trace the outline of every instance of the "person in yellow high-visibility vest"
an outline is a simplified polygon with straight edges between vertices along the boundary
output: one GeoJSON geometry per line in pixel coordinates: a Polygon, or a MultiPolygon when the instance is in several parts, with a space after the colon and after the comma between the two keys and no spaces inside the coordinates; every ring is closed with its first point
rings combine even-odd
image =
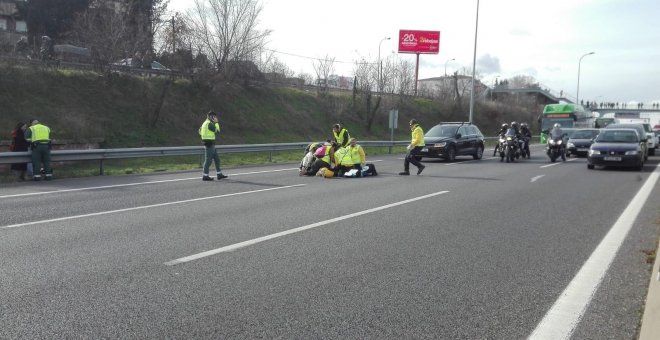
{"type": "Polygon", "coordinates": [[[361,174],[362,167],[366,165],[366,156],[364,150],[357,142],[357,138],[350,138],[348,146],[344,148],[340,148],[335,154],[335,158],[337,163],[338,168],[340,169],[339,176],[343,176],[343,173],[349,172],[350,170],[355,169],[357,170],[358,178],[361,174]]]}
{"type": "Polygon", "coordinates": [[[405,158],[404,165],[404,171],[399,173],[399,175],[410,175],[409,168],[410,162],[418,168],[417,175],[421,174],[425,167],[425,166],[415,158],[420,153],[422,149],[425,145],[424,140],[424,134],[423,130],[416,119],[411,119],[409,123],[412,132],[412,136],[411,143],[407,146],[408,151],[405,158]]]}
{"type": "Polygon", "coordinates": [[[45,174],[45,180],[52,180],[52,168],[50,167],[51,157],[51,148],[50,129],[46,126],[42,124],[36,119],[31,119],[29,128],[25,132],[25,139],[30,142],[32,153],[32,160],[34,172],[33,179],[35,181],[41,181],[41,168],[43,167],[45,174]]]}
{"type": "Polygon", "coordinates": [[[338,123],[333,125],[333,134],[334,140],[338,145],[338,147],[347,147],[350,139],[350,135],[347,129],[343,127],[339,124],[338,123]]]}
{"type": "Polygon", "coordinates": [[[213,178],[209,176],[210,165],[213,160],[216,170],[217,180],[229,177],[221,173],[219,157],[218,155],[215,146],[216,135],[219,133],[220,129],[216,113],[211,111],[207,114],[207,118],[199,129],[199,134],[205,147],[205,159],[203,169],[203,174],[202,181],[213,181],[213,178]]]}

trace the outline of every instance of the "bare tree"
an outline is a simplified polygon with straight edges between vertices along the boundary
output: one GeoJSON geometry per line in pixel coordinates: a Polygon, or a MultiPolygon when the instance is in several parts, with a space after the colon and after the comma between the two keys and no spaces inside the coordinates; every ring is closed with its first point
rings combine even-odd
{"type": "Polygon", "coordinates": [[[195,0],[193,9],[188,12],[187,17],[195,43],[212,62],[217,70],[230,80],[236,73],[232,65],[228,65],[228,61],[236,61],[235,65],[243,65],[247,62],[256,63],[265,43],[265,38],[270,34],[271,30],[261,30],[257,28],[262,7],[258,0],[195,0]]]}
{"type": "Polygon", "coordinates": [[[395,78],[394,83],[395,91],[399,94],[401,101],[404,96],[412,94],[414,88],[415,78],[415,67],[413,63],[409,61],[405,60],[399,60],[395,70],[394,76],[395,78]]]}
{"type": "Polygon", "coordinates": [[[353,105],[357,116],[365,121],[367,130],[370,131],[381,103],[382,97],[380,96],[375,96],[373,91],[377,88],[379,79],[377,63],[367,62],[364,58],[360,62],[356,62],[353,72],[356,84],[354,91],[354,103],[353,105]],[[359,105],[360,102],[364,105],[359,105]]]}
{"type": "Polygon", "coordinates": [[[132,50],[132,40],[128,39],[129,29],[126,15],[114,9],[111,5],[109,0],[97,1],[99,6],[86,9],[75,16],[69,36],[70,41],[78,45],[87,47],[92,50],[92,56],[96,64],[103,68],[109,68],[110,63],[122,58],[127,57],[128,51],[132,50]]]}
{"type": "Polygon", "coordinates": [[[538,86],[538,83],[534,77],[530,76],[522,75],[511,77],[508,82],[511,88],[525,88],[538,86]]]}
{"type": "Polygon", "coordinates": [[[330,75],[334,73],[334,67],[335,57],[330,58],[327,54],[324,58],[320,58],[314,61],[313,62],[313,67],[317,77],[317,82],[318,89],[320,93],[327,94],[328,88],[328,79],[330,75]]]}
{"type": "Polygon", "coordinates": [[[305,85],[308,85],[313,84],[313,77],[311,74],[300,71],[297,75],[298,78],[303,79],[305,85]]]}

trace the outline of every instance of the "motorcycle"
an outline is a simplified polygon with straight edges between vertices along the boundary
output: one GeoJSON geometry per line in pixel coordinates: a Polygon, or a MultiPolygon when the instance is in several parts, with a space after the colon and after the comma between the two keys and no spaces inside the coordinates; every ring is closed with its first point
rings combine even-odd
{"type": "Polygon", "coordinates": [[[551,161],[551,162],[555,162],[560,156],[564,162],[566,160],[565,155],[565,144],[563,140],[563,135],[553,135],[548,137],[547,144],[547,154],[551,161]]]}
{"type": "Polygon", "coordinates": [[[529,142],[530,138],[528,137],[522,137],[519,139],[519,143],[521,151],[521,157],[529,159],[531,156],[529,146],[529,142]]]}
{"type": "Polygon", "coordinates": [[[514,129],[509,129],[504,136],[500,140],[502,144],[501,149],[500,157],[502,162],[505,158],[507,163],[512,162],[520,157],[520,149],[516,135],[514,129]]]}

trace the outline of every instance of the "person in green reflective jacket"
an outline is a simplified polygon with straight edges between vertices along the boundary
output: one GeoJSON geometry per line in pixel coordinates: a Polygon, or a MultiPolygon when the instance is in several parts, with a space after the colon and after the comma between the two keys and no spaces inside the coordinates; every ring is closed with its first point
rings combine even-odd
{"type": "Polygon", "coordinates": [[[213,161],[216,169],[217,180],[229,177],[221,173],[219,157],[218,155],[215,146],[216,135],[219,133],[220,129],[216,113],[212,111],[207,113],[207,118],[199,129],[199,134],[205,147],[205,159],[203,169],[203,174],[202,181],[213,181],[213,178],[209,176],[209,169],[212,161],[213,161]]]}
{"type": "Polygon", "coordinates": [[[29,124],[29,128],[25,132],[25,139],[30,142],[32,153],[32,160],[34,172],[33,179],[35,181],[41,181],[41,174],[40,169],[44,168],[45,178],[47,180],[52,180],[52,168],[50,167],[51,157],[51,148],[50,129],[46,126],[42,124],[36,119],[32,119],[29,124]]]}

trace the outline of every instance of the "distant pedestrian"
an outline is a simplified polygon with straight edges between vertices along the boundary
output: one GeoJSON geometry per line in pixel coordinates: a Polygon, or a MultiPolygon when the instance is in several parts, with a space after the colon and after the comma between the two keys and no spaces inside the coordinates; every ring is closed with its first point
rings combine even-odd
{"type": "Polygon", "coordinates": [[[338,147],[346,147],[348,144],[350,139],[350,135],[347,129],[342,127],[339,123],[333,125],[333,134],[335,142],[340,146],[338,147]]]}
{"type": "Polygon", "coordinates": [[[416,159],[424,146],[424,134],[423,130],[416,119],[411,119],[409,123],[412,134],[411,142],[407,148],[408,151],[405,158],[404,165],[404,171],[399,173],[399,175],[410,175],[409,168],[410,162],[418,168],[417,175],[421,174],[425,167],[423,164],[416,159]]]}
{"type": "Polygon", "coordinates": [[[31,143],[32,156],[32,160],[34,172],[33,179],[35,181],[41,181],[41,173],[40,169],[43,167],[45,174],[45,180],[52,180],[52,169],[50,165],[51,161],[51,146],[50,129],[46,126],[42,124],[36,119],[32,119],[29,124],[29,129],[25,129],[25,139],[31,143]]]}
{"type": "Polygon", "coordinates": [[[214,162],[218,181],[229,176],[222,174],[219,158],[215,146],[216,135],[219,133],[220,129],[216,113],[212,111],[207,113],[207,118],[199,129],[199,134],[205,147],[205,157],[202,181],[214,181],[209,175],[210,166],[212,161],[214,162]]]}
{"type": "MultiPolygon", "coordinates": [[[[28,152],[30,143],[25,139],[25,131],[27,128],[27,124],[20,121],[12,131],[12,140],[9,148],[11,152],[28,152]]],[[[22,181],[26,180],[25,176],[27,171],[27,163],[15,163],[11,165],[11,169],[14,174],[22,181]]]]}

